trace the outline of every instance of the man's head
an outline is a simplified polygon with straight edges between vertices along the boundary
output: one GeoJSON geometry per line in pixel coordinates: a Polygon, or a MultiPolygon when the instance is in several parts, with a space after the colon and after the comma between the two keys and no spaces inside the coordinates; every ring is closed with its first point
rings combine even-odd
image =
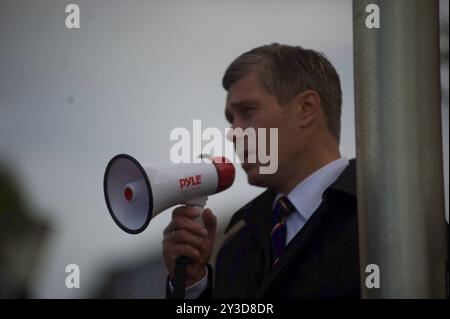
{"type": "MultiPolygon", "coordinates": [[[[327,161],[326,158],[336,156],[340,134],[340,124],[342,95],[339,77],[335,69],[325,56],[315,51],[286,45],[273,44],[259,47],[243,54],[233,61],[226,71],[223,78],[223,86],[228,92],[225,111],[228,120],[233,128],[278,128],[278,171],[272,175],[261,175],[258,171],[259,163],[243,165],[251,184],[280,189],[282,184],[290,183],[286,179],[296,180],[293,175],[306,174],[314,165],[311,161],[327,161]]],[[[296,177],[301,180],[301,176],[296,177]]]]}

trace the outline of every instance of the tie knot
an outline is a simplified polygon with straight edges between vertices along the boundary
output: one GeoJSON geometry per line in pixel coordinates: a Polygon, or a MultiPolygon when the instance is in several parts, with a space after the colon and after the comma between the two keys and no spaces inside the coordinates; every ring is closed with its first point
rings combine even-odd
{"type": "Polygon", "coordinates": [[[290,201],[286,196],[281,196],[276,202],[274,208],[273,214],[273,218],[275,223],[279,222],[281,219],[287,216],[296,210],[292,203],[290,201]]]}

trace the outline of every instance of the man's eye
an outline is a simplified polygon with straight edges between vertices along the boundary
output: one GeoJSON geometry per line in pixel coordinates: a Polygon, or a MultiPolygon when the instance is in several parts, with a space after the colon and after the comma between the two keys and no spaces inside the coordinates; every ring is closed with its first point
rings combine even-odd
{"type": "Polygon", "coordinates": [[[254,110],[255,112],[255,108],[245,108],[247,109],[243,109],[241,112],[242,114],[247,115],[251,114],[254,110]]]}

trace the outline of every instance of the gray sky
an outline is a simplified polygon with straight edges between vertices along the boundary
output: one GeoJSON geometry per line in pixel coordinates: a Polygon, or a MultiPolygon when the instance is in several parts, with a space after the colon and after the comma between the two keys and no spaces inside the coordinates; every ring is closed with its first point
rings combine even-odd
{"type": "MultiPolygon", "coordinates": [[[[273,42],[300,45],[324,52],[335,65],[341,77],[344,90],[341,153],[349,158],[355,157],[352,48],[352,18],[351,1],[249,1],[143,1],[79,0],[82,27],[78,30],[67,30],[65,26],[65,5],[70,2],[7,0],[0,3],[0,161],[11,166],[20,179],[37,213],[51,221],[54,231],[32,287],[34,297],[84,297],[101,280],[105,267],[145,257],[142,253],[160,254],[163,227],[168,223],[169,214],[160,214],[143,234],[132,236],[124,233],[114,224],[107,211],[103,196],[102,183],[105,166],[111,157],[118,153],[128,153],[145,163],[167,161],[172,143],[169,139],[170,131],[176,127],[192,128],[192,119],[201,119],[205,128],[211,126],[223,129],[227,126],[223,113],[225,93],[221,87],[221,78],[226,67],[236,56],[256,46],[273,42]],[[81,288],[69,290],[64,287],[65,266],[71,263],[79,264],[82,276],[81,288]]],[[[243,171],[239,168],[234,187],[219,195],[210,197],[208,205],[219,217],[219,222],[226,223],[229,215],[263,189],[248,186],[243,171]]]]}

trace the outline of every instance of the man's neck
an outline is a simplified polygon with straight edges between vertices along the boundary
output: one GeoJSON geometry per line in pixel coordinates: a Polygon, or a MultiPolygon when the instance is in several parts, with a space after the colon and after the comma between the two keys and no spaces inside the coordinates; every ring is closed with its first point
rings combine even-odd
{"type": "Polygon", "coordinates": [[[292,168],[290,171],[285,173],[283,186],[282,184],[275,190],[286,195],[290,193],[296,186],[309,176],[321,168],[334,161],[341,158],[338,147],[335,150],[327,151],[322,150],[315,155],[317,156],[305,156],[301,157],[291,166],[292,168]]]}

